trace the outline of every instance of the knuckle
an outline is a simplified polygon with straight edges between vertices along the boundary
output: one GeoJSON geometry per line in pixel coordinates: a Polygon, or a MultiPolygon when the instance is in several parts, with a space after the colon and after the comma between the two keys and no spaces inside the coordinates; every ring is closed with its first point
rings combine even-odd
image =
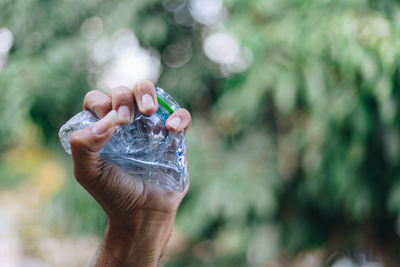
{"type": "Polygon", "coordinates": [[[114,89],[112,93],[112,107],[115,108],[119,106],[124,104],[129,105],[133,102],[132,92],[127,88],[125,87],[118,87],[114,89]]]}
{"type": "Polygon", "coordinates": [[[106,98],[101,98],[103,99],[98,99],[97,101],[93,103],[92,108],[95,110],[93,111],[98,111],[98,110],[102,111],[102,109],[104,109],[109,108],[109,107],[111,103],[111,101],[110,100],[106,98]]]}
{"type": "Polygon", "coordinates": [[[129,94],[130,91],[127,87],[123,86],[118,86],[113,89],[111,93],[112,97],[115,97],[120,95],[129,94]]]}
{"type": "Polygon", "coordinates": [[[188,110],[184,109],[185,108],[180,108],[180,110],[182,113],[183,114],[186,116],[190,117],[191,116],[188,110]]]}
{"type": "Polygon", "coordinates": [[[94,99],[95,99],[99,92],[96,90],[91,90],[93,91],[89,91],[85,96],[84,99],[84,103],[86,103],[90,102],[94,99]]]}
{"type": "Polygon", "coordinates": [[[94,95],[96,95],[100,93],[98,90],[93,90],[89,91],[86,95],[85,98],[89,98],[94,95]]]}
{"type": "Polygon", "coordinates": [[[113,107],[115,107],[123,102],[123,104],[131,104],[129,103],[133,100],[132,97],[132,93],[128,88],[124,87],[118,87],[113,89],[111,97],[112,97],[112,103],[113,107]]]}
{"type": "Polygon", "coordinates": [[[70,144],[71,148],[81,147],[84,142],[83,141],[82,136],[80,132],[81,131],[77,131],[73,133],[70,137],[70,144]]]}
{"type": "Polygon", "coordinates": [[[108,107],[111,102],[110,101],[110,100],[105,94],[98,90],[92,90],[85,95],[84,100],[84,108],[93,109],[93,111],[97,108],[108,107]]]}
{"type": "Polygon", "coordinates": [[[108,98],[101,98],[103,99],[99,99],[99,100],[95,105],[95,107],[108,107],[111,103],[110,99],[108,98]]]}
{"type": "Polygon", "coordinates": [[[138,82],[137,86],[140,92],[141,91],[151,91],[155,90],[154,84],[150,81],[148,80],[145,80],[138,82]]]}
{"type": "Polygon", "coordinates": [[[190,111],[188,111],[185,109],[181,108],[180,110],[179,108],[179,111],[186,121],[190,122],[191,120],[191,116],[189,112],[190,111]]]}

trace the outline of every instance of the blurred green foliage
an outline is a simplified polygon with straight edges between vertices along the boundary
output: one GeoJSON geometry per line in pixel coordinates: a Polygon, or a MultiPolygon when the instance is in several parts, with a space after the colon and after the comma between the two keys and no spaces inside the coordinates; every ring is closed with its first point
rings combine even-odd
{"type": "MultiPolygon", "coordinates": [[[[46,145],[63,153],[57,141],[57,131],[66,120],[81,109],[83,97],[91,87],[88,60],[95,41],[82,38],[80,26],[87,19],[96,15],[104,22],[102,36],[109,36],[122,27],[131,29],[143,47],[150,47],[161,54],[170,45],[182,40],[190,40],[192,56],[184,66],[172,67],[162,62],[162,72],[157,84],[166,89],[193,114],[193,125],[188,133],[191,188],[181,207],[177,220],[177,227],[189,240],[182,253],[167,262],[167,266],[208,266],[259,265],[279,255],[290,256],[307,249],[325,247],[325,258],[338,251],[350,253],[369,248],[371,244],[382,257],[391,259],[400,253],[400,182],[399,178],[400,162],[399,88],[400,6],[396,1],[317,0],[297,1],[290,0],[252,1],[228,0],[224,2],[228,15],[226,26],[208,27],[192,21],[188,27],[174,21],[174,14],[164,8],[170,3],[189,4],[185,0],[163,1],[110,1],[100,0],[80,1],[0,0],[0,27],[5,26],[14,34],[14,44],[0,76],[0,150],[5,150],[19,141],[14,137],[22,121],[31,120],[43,129],[46,145]],[[250,67],[242,72],[223,75],[218,64],[207,58],[202,46],[206,32],[226,30],[238,38],[241,45],[251,50],[253,61],[250,67]]],[[[70,176],[70,182],[56,200],[58,221],[78,221],[84,231],[95,229],[101,234],[104,227],[102,212],[70,176]]]]}

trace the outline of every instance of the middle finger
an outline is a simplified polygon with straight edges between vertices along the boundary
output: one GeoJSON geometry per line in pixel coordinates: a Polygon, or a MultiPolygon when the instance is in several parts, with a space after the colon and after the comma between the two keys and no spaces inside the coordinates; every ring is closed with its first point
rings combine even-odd
{"type": "Polygon", "coordinates": [[[117,123],[120,124],[128,124],[133,120],[134,110],[134,97],[132,91],[128,88],[123,86],[119,86],[119,87],[114,88],[111,93],[112,103],[112,108],[117,111],[117,123]]]}

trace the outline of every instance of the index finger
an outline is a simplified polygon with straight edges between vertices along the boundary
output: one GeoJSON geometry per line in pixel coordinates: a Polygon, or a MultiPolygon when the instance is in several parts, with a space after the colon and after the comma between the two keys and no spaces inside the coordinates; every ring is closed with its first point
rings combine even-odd
{"type": "Polygon", "coordinates": [[[92,90],[86,94],[84,99],[83,108],[85,110],[90,110],[94,112],[100,119],[102,118],[111,111],[112,107],[112,105],[111,98],[102,92],[98,90],[92,90]]]}

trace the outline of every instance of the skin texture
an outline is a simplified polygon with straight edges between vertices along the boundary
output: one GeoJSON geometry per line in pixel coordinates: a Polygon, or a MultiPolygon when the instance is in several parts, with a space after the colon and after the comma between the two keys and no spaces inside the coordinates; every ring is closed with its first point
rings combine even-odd
{"type": "MultiPolygon", "coordinates": [[[[134,118],[134,106],[135,100],[140,111],[145,114],[153,114],[158,107],[154,85],[148,81],[143,81],[136,84],[132,89],[121,86],[113,89],[109,96],[100,91],[94,90],[89,92],[84,99],[84,109],[93,111],[101,120],[90,127],[76,132],[72,134],[70,141],[74,165],[74,174],[77,180],[95,199],[103,208],[108,218],[108,224],[102,248],[99,255],[96,266],[157,266],[163,250],[171,233],[177,210],[188,189],[181,193],[168,191],[160,187],[134,179],[115,164],[100,160],[100,150],[106,144],[113,134],[115,124],[129,124],[134,118]]],[[[171,131],[187,130],[191,122],[191,117],[188,111],[184,109],[179,109],[170,116],[166,123],[167,129],[171,131]]]]}

